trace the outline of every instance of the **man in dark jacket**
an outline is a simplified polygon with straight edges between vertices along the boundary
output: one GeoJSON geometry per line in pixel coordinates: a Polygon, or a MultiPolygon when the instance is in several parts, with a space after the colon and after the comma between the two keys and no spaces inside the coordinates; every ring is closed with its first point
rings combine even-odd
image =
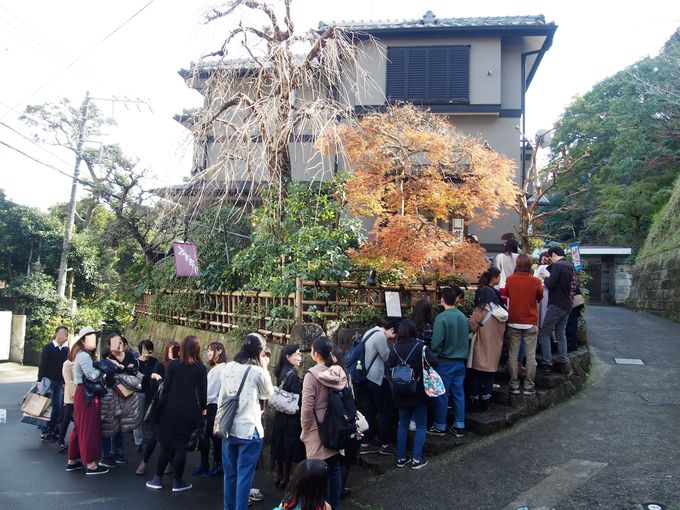
{"type": "Polygon", "coordinates": [[[547,373],[552,370],[563,373],[568,372],[569,368],[567,353],[566,326],[572,306],[572,299],[573,295],[572,286],[574,275],[574,267],[565,258],[565,251],[560,247],[552,247],[547,252],[553,264],[547,268],[551,275],[544,282],[546,287],[549,291],[547,312],[538,336],[542,351],[542,360],[538,369],[538,373],[547,373]],[[558,345],[558,355],[553,363],[552,357],[550,338],[554,330],[558,345]]]}
{"type": "Polygon", "coordinates": [[[44,442],[57,442],[57,428],[60,421],[63,402],[63,397],[64,381],[62,373],[62,367],[69,353],[67,342],[69,330],[66,326],[60,326],[56,328],[52,341],[44,346],[41,353],[38,375],[39,382],[45,378],[50,381],[50,390],[52,402],[52,410],[50,422],[44,428],[40,439],[44,442]]]}

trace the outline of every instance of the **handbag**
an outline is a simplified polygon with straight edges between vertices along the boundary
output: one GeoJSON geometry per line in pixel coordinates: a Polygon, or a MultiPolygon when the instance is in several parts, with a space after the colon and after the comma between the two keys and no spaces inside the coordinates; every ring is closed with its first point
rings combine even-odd
{"type": "Polygon", "coordinates": [[[160,420],[160,416],[162,411],[163,405],[163,381],[161,380],[158,384],[157,390],[154,394],[153,398],[144,416],[143,422],[150,425],[156,425],[160,420]]]}
{"type": "Polygon", "coordinates": [[[129,387],[122,383],[117,383],[114,387],[115,392],[120,396],[125,399],[126,399],[130,396],[135,393],[135,391],[129,388],[129,387]]]}
{"type": "Polygon", "coordinates": [[[425,347],[422,350],[423,381],[423,384],[425,393],[428,397],[435,398],[445,394],[446,390],[440,375],[431,367],[426,358],[425,347]]]}
{"type": "Polygon", "coordinates": [[[357,410],[356,412],[357,420],[357,427],[359,432],[363,435],[363,433],[367,431],[370,427],[367,420],[363,414],[361,412],[357,410]]]}
{"type": "Polygon", "coordinates": [[[26,397],[21,407],[21,411],[29,415],[36,417],[40,417],[43,413],[51,404],[51,399],[33,392],[30,392],[26,397]]]}
{"type": "Polygon", "coordinates": [[[236,394],[232,396],[225,396],[217,411],[215,421],[213,432],[215,436],[224,438],[228,437],[234,421],[239,404],[240,395],[248,375],[248,374],[252,367],[250,364],[244,374],[236,394]]]}
{"type": "Polygon", "coordinates": [[[295,415],[299,410],[299,400],[300,396],[296,393],[285,390],[283,388],[287,379],[286,377],[279,386],[274,388],[273,395],[268,400],[268,406],[274,411],[289,415],[295,415]]]}

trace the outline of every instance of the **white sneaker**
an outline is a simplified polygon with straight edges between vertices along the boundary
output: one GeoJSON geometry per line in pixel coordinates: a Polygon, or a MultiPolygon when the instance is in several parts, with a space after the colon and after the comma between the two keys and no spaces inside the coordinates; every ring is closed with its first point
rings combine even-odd
{"type": "Polygon", "coordinates": [[[264,500],[264,496],[259,489],[255,488],[251,488],[249,494],[249,500],[253,502],[257,502],[262,501],[264,500]]]}

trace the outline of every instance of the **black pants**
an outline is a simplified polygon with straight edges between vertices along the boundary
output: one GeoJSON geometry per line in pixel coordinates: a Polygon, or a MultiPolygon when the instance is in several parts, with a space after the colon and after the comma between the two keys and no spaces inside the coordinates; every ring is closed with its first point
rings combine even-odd
{"type": "Polygon", "coordinates": [[[383,379],[382,384],[378,385],[368,380],[364,383],[361,393],[364,402],[365,416],[369,424],[369,428],[362,441],[365,444],[373,440],[377,433],[382,445],[391,444],[393,436],[392,425],[392,411],[393,407],[391,390],[387,379],[383,379]]]}
{"type": "Polygon", "coordinates": [[[221,438],[215,438],[213,434],[214,423],[217,410],[217,403],[213,403],[207,405],[206,423],[205,432],[201,435],[199,443],[199,448],[201,455],[201,464],[205,466],[209,465],[209,453],[211,441],[213,446],[213,464],[221,464],[222,460],[222,456],[221,452],[222,448],[222,442],[221,438]]]}
{"type": "Polygon", "coordinates": [[[487,372],[474,369],[467,369],[466,378],[469,378],[470,398],[480,398],[483,400],[489,400],[492,394],[492,390],[495,372],[487,372]]]}
{"type": "Polygon", "coordinates": [[[584,305],[573,307],[568,318],[565,332],[567,340],[567,347],[570,352],[577,349],[579,344],[578,333],[578,321],[582,311],[584,305]]]}
{"type": "Polygon", "coordinates": [[[168,462],[174,458],[173,466],[174,470],[174,480],[181,480],[184,472],[186,460],[186,449],[174,449],[161,444],[158,462],[156,472],[157,476],[162,477],[168,462]]]}
{"type": "Polygon", "coordinates": [[[66,434],[70,423],[73,419],[73,404],[64,404],[62,409],[62,413],[61,420],[59,424],[59,428],[58,443],[64,443],[66,434]]]}

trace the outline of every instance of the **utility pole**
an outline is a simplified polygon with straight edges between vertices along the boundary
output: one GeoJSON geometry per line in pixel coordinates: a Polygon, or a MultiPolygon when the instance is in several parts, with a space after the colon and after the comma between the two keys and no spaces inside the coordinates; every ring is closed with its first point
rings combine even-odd
{"type": "Polygon", "coordinates": [[[69,207],[67,214],[67,219],[58,274],[57,291],[59,297],[63,298],[65,294],[66,279],[68,260],[68,252],[75,215],[77,202],[77,188],[79,179],[80,167],[82,160],[82,151],[86,135],[86,125],[90,100],[89,92],[87,92],[80,109],[80,121],[78,127],[75,155],[76,155],[69,207]]]}

